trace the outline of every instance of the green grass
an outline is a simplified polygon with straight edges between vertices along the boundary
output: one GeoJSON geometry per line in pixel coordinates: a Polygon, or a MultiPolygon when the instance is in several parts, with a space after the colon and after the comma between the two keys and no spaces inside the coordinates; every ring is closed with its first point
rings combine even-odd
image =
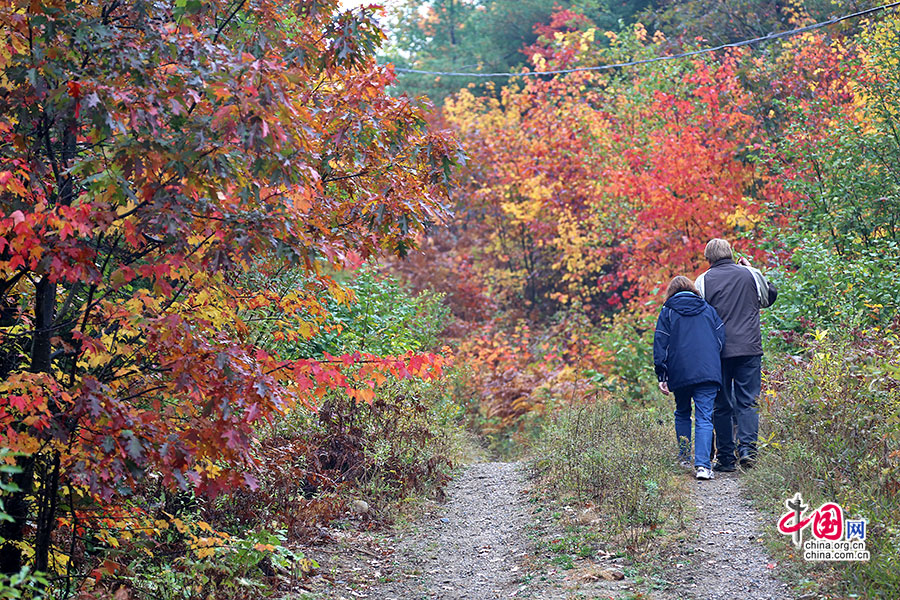
{"type": "MultiPolygon", "coordinates": [[[[533,450],[536,457],[531,463],[545,489],[561,501],[582,505],[589,503],[602,518],[594,526],[598,535],[617,540],[622,547],[637,550],[645,548],[650,541],[662,534],[683,529],[687,500],[674,468],[675,444],[671,425],[651,410],[623,409],[614,403],[599,403],[563,410],[548,420],[538,443],[533,450]]],[[[584,544],[576,544],[568,550],[576,555],[584,544]]],[[[557,510],[553,515],[556,521],[562,516],[557,510]]]]}
{"type": "Polygon", "coordinates": [[[574,568],[574,563],[573,559],[570,555],[566,554],[562,554],[553,558],[552,563],[564,569],[569,570],[574,568]]]}

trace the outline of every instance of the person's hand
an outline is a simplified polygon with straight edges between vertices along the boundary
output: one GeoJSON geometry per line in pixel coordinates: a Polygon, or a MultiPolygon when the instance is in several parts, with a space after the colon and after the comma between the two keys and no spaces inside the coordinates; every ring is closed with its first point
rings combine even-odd
{"type": "Polygon", "coordinates": [[[668,395],[670,392],[668,385],[666,381],[660,381],[659,384],[659,388],[662,392],[663,394],[668,395]]]}
{"type": "Polygon", "coordinates": [[[751,264],[749,260],[745,256],[741,256],[739,260],[738,259],[738,264],[743,265],[741,266],[751,267],[751,264]]]}

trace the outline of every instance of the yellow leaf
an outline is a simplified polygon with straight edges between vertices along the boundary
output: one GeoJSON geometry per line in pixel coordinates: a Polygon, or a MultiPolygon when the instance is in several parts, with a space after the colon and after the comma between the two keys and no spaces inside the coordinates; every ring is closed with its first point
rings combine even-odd
{"type": "Polygon", "coordinates": [[[210,533],[213,533],[213,528],[207,523],[203,521],[198,521],[197,525],[200,529],[206,531],[210,533]]]}
{"type": "Polygon", "coordinates": [[[119,217],[121,217],[127,214],[135,209],[136,205],[132,200],[129,200],[126,205],[117,207],[116,212],[119,217]]]}

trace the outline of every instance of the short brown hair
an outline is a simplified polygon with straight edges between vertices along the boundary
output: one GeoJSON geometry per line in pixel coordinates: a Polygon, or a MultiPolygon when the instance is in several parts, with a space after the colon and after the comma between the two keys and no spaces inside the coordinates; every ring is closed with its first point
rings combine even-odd
{"type": "Polygon", "coordinates": [[[666,301],[676,294],[683,291],[689,291],[700,297],[700,293],[693,283],[688,277],[679,275],[672,279],[667,288],[666,301]]]}
{"type": "Polygon", "coordinates": [[[720,260],[728,258],[733,259],[733,253],[730,245],[728,241],[720,238],[714,238],[707,243],[704,254],[709,263],[714,263],[720,260]]]}

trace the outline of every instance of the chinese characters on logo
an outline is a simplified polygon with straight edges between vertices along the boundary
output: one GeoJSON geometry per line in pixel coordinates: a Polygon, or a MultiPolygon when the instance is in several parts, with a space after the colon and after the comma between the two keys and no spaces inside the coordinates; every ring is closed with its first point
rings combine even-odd
{"type": "Polygon", "coordinates": [[[803,502],[802,496],[799,492],[784,502],[789,511],[783,514],[777,524],[778,531],[782,534],[791,536],[794,546],[803,550],[804,559],[812,561],[832,561],[843,560],[854,561],[869,560],[869,553],[865,547],[867,519],[845,519],[843,511],[840,505],[830,502],[824,504],[810,514],[805,513],[809,506],[803,502]],[[808,527],[813,537],[804,543],[802,531],[808,527]]]}

